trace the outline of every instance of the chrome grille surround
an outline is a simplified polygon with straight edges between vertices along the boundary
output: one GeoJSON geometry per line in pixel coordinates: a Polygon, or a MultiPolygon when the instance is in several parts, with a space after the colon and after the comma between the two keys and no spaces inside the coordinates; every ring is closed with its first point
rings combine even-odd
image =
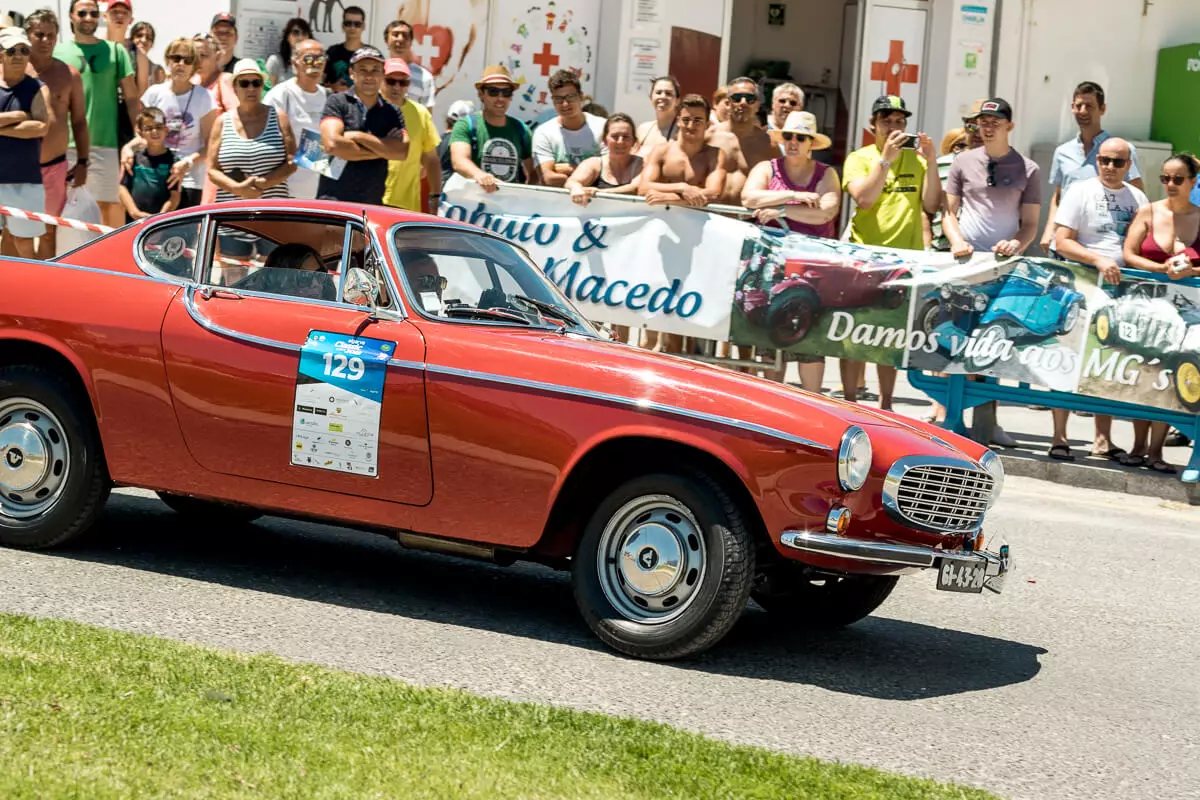
{"type": "Polygon", "coordinates": [[[989,472],[970,460],[931,456],[911,456],[902,458],[893,463],[885,478],[882,495],[885,508],[891,517],[902,524],[926,531],[940,533],[959,533],[979,529],[995,488],[995,480],[989,472]]]}

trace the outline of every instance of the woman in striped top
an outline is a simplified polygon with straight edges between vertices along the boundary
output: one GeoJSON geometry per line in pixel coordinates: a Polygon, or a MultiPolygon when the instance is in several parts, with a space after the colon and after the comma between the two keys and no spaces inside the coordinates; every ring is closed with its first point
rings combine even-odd
{"type": "Polygon", "coordinates": [[[286,180],[297,168],[291,161],[297,147],[285,113],[262,103],[264,77],[255,61],[243,58],[236,64],[233,75],[234,89],[238,98],[238,106],[223,113],[213,127],[208,149],[209,178],[217,187],[216,202],[236,199],[289,198],[286,180]]]}

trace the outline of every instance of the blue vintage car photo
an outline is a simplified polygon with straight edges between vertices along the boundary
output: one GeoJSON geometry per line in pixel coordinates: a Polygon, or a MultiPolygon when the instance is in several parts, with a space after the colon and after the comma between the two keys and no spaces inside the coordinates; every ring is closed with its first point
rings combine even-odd
{"type": "MultiPolygon", "coordinates": [[[[955,344],[970,338],[974,331],[981,330],[978,339],[995,342],[1010,340],[1015,344],[1031,344],[1051,337],[1065,335],[1074,330],[1086,308],[1085,296],[1074,289],[1074,276],[1067,267],[1052,268],[1022,260],[1000,279],[970,287],[944,285],[925,293],[914,323],[928,334],[937,333],[940,351],[948,355],[955,351],[955,344]]],[[[973,371],[985,369],[999,357],[1000,351],[994,347],[973,348],[965,359],[966,366],[973,371]]]]}

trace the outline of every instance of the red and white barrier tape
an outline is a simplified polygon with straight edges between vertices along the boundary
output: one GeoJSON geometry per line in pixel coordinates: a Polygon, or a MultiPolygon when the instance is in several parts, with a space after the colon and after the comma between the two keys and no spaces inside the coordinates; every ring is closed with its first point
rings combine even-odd
{"type": "Polygon", "coordinates": [[[29,211],[7,206],[0,206],[0,215],[9,216],[20,219],[42,222],[46,224],[102,234],[112,232],[114,228],[107,226],[59,217],[44,213],[29,211]]]}

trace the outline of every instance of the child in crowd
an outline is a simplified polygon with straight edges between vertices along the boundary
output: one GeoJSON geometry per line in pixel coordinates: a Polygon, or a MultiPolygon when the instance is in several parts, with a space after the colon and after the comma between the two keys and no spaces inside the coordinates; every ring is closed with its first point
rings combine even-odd
{"type": "Polygon", "coordinates": [[[136,121],[137,134],[145,140],[147,145],[145,149],[135,153],[132,166],[123,178],[118,190],[119,198],[126,211],[126,221],[130,222],[150,216],[156,213],[174,210],[178,207],[181,195],[179,185],[171,189],[168,184],[172,168],[177,159],[176,154],[165,146],[166,132],[166,120],[162,110],[148,106],[140,112],[136,121]]]}

